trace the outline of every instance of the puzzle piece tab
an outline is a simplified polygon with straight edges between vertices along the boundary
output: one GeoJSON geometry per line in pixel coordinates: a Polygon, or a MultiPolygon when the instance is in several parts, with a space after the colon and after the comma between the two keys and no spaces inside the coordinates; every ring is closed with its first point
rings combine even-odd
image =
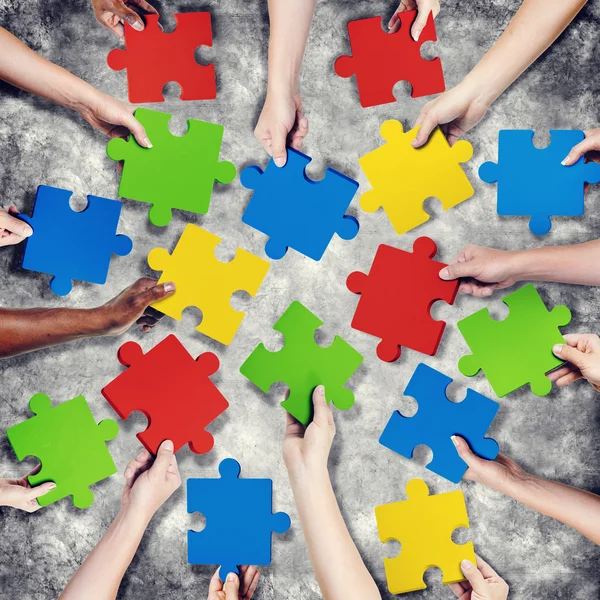
{"type": "Polygon", "coordinates": [[[164,101],[162,90],[165,84],[176,81],[181,87],[181,100],[207,100],[216,98],[216,84],[214,64],[202,65],[195,61],[194,53],[199,46],[212,46],[211,14],[206,11],[174,14],[177,25],[175,31],[166,33],[159,27],[159,14],[144,14],[145,28],[139,32],[125,22],[124,27],[125,49],[114,49],[108,54],[107,63],[112,70],[127,69],[128,91],[129,101],[133,103],[147,103],[164,101]]]}
{"type": "Polygon", "coordinates": [[[452,379],[444,374],[422,363],[417,366],[403,394],[414,398],[418,403],[418,410],[414,416],[407,418],[397,411],[392,414],[379,440],[380,444],[409,459],[413,458],[414,449],[420,445],[427,445],[433,453],[433,458],[426,468],[455,483],[459,483],[467,468],[467,464],[459,455],[451,439],[454,434],[465,439],[476,454],[491,461],[498,455],[499,449],[496,440],[484,437],[499,408],[499,404],[469,388],[463,401],[451,402],[446,395],[446,390],[452,379]]]}
{"type": "Polygon", "coordinates": [[[280,405],[305,426],[309,424],[313,417],[312,400],[313,390],[320,384],[324,385],[327,400],[332,402],[339,410],[348,410],[354,403],[354,394],[343,386],[363,362],[363,357],[346,342],[337,335],[330,347],[321,347],[315,342],[314,335],[316,330],[323,325],[322,321],[299,302],[294,300],[272,328],[284,335],[285,343],[281,351],[269,352],[262,343],[257,346],[240,368],[240,372],[264,392],[267,393],[272,384],[279,381],[285,382],[290,391],[289,396],[280,405]]]}
{"type": "Polygon", "coordinates": [[[438,567],[442,572],[442,583],[448,584],[466,580],[459,566],[463,559],[475,564],[476,560],[472,541],[461,545],[454,544],[451,537],[455,530],[462,527],[469,528],[469,522],[463,494],[460,490],[429,496],[429,488],[423,480],[413,479],[405,486],[409,500],[377,506],[375,512],[380,539],[383,544],[395,539],[403,545],[398,556],[394,558],[384,558],[384,566],[389,590],[393,595],[427,588],[422,577],[426,570],[432,567],[438,567]]]}
{"type": "Polygon", "coordinates": [[[487,183],[497,183],[497,211],[500,216],[531,216],[529,228],[535,235],[543,235],[549,232],[552,225],[550,216],[580,216],[584,214],[584,183],[596,184],[600,181],[600,165],[594,162],[585,163],[583,156],[573,165],[565,167],[561,164],[572,148],[584,139],[584,132],[571,130],[550,130],[551,142],[546,148],[538,149],[533,144],[534,131],[528,130],[500,130],[498,142],[498,163],[486,162],[481,165],[478,176],[487,183]]]}
{"type": "Polygon", "coordinates": [[[230,344],[243,320],[244,313],[232,309],[230,302],[233,293],[242,289],[252,296],[256,294],[270,267],[268,262],[242,249],[237,249],[234,259],[229,262],[221,262],[215,256],[215,249],[222,239],[217,236],[192,224],[188,224],[180,238],[172,254],[161,248],[152,249],[148,257],[148,263],[152,269],[163,272],[158,283],[173,282],[177,285],[174,295],[151,304],[153,308],[177,320],[181,320],[183,310],[193,305],[202,311],[202,320],[196,330],[223,344],[230,344]]]}
{"type": "Polygon", "coordinates": [[[358,187],[358,183],[335,170],[328,168],[323,180],[311,181],[304,171],[312,159],[298,151],[288,148],[286,166],[278,167],[270,160],[265,171],[255,166],[245,168],[241,174],[241,182],[244,187],[255,190],[242,217],[243,222],[270,237],[265,247],[266,255],[275,260],[280,259],[291,248],[317,261],[321,258],[335,233],[345,240],[351,240],[358,234],[359,226],[355,218],[345,214],[358,187]]]}
{"type": "Polygon", "coordinates": [[[143,125],[152,144],[152,148],[143,148],[131,134],[127,141],[119,138],[110,140],[107,146],[107,154],[112,160],[124,162],[119,189],[120,197],[150,203],[149,219],[154,225],[163,226],[169,224],[174,209],[200,214],[208,213],[214,182],[228,184],[235,178],[236,168],[231,162],[219,160],[224,129],[222,125],[191,119],[187,121],[188,129],[185,135],[177,136],[170,133],[168,126],[171,114],[141,108],[137,108],[134,114],[138,121],[143,125]]]}
{"type": "Polygon", "coordinates": [[[373,189],[363,193],[360,199],[361,208],[366,212],[371,213],[383,208],[397,233],[402,234],[428,221],[430,216],[423,208],[424,201],[431,196],[439,199],[445,211],[474,196],[474,189],[460,165],[471,158],[473,150],[471,144],[464,140],[459,140],[451,148],[440,129],[436,128],[425,145],[417,149],[410,146],[419,131],[420,125],[405,133],[401,122],[389,120],[382,124],[380,131],[387,143],[361,157],[359,163],[373,189]]]}
{"type": "Polygon", "coordinates": [[[206,517],[206,527],[200,532],[188,530],[188,563],[193,564],[220,564],[219,576],[224,582],[228,573],[238,573],[238,565],[248,564],[255,565],[269,565],[271,561],[271,538],[273,532],[281,534],[286,532],[291,524],[289,516],[284,512],[272,513],[272,479],[239,479],[240,465],[236,460],[230,458],[222,461],[219,466],[220,478],[191,478],[187,480],[187,513],[200,512],[206,517]]]}
{"type": "Polygon", "coordinates": [[[355,75],[361,107],[368,107],[394,102],[393,86],[400,81],[408,81],[412,87],[411,97],[416,98],[446,91],[441,61],[439,57],[429,60],[422,58],[421,47],[423,43],[437,40],[433,16],[431,12],[417,42],[412,38],[410,30],[417,16],[417,11],[405,11],[398,14],[401,29],[391,34],[383,30],[381,16],[348,22],[348,31],[352,55],[339,57],[333,67],[340,77],[345,78],[355,75]]]}
{"type": "Polygon", "coordinates": [[[37,190],[35,204],[32,217],[21,214],[18,216],[32,226],[33,233],[26,241],[22,264],[25,269],[52,275],[50,288],[54,294],[61,296],[67,295],[72,289],[72,280],[78,280],[100,284],[106,283],[112,253],[123,257],[131,252],[132,242],[130,238],[124,235],[116,235],[121,212],[121,202],[94,196],[87,196],[88,203],[86,208],[80,212],[72,211],[69,202],[73,192],[67,190],[41,185],[37,190]]]}
{"type": "Polygon", "coordinates": [[[71,495],[74,506],[83,509],[92,505],[94,498],[90,486],[114,474],[117,470],[105,442],[114,439],[119,431],[115,421],[107,419],[97,424],[83,396],[79,396],[52,408],[50,398],[44,394],[36,394],[30,400],[29,407],[35,416],[8,429],[6,433],[18,459],[22,460],[28,456],[36,456],[41,462],[41,471],[28,477],[29,485],[34,486],[51,481],[56,484],[56,488],[38,498],[39,506],[46,506],[71,495]]]}
{"type": "Polygon", "coordinates": [[[552,384],[546,374],[563,363],[553,355],[552,348],[555,344],[566,344],[558,328],[568,324],[572,315],[566,306],[557,306],[548,311],[536,289],[531,283],[503,297],[503,301],[510,309],[509,315],[502,321],[491,319],[487,307],[459,321],[457,325],[473,354],[461,358],[458,364],[459,370],[466,376],[474,376],[482,369],[497,396],[502,397],[528,383],[534,395],[543,396],[550,392],[552,384]]]}
{"type": "Polygon", "coordinates": [[[453,304],[458,290],[459,280],[446,281],[439,278],[439,271],[447,265],[432,259],[438,250],[435,242],[428,237],[420,237],[414,243],[412,253],[383,244],[379,246],[368,275],[361,272],[351,273],[347,280],[347,288],[360,296],[351,327],[382,339],[377,348],[377,355],[382,361],[393,362],[400,357],[402,346],[430,355],[436,354],[445,328],[445,322],[432,320],[430,310],[434,302],[440,300],[453,304]]]}
{"type": "Polygon", "coordinates": [[[140,411],[148,418],[148,428],[136,435],[149,452],[156,454],[161,443],[167,439],[173,440],[175,453],[187,443],[192,451],[198,454],[210,452],[214,444],[213,436],[204,428],[228,408],[229,404],[210,378],[219,369],[219,359],[212,353],[206,352],[194,359],[174,335],[169,335],[145,354],[137,343],[130,341],[121,346],[118,352],[119,362],[128,368],[102,389],[102,394],[122,419],[127,419],[132,411],[140,411]]]}

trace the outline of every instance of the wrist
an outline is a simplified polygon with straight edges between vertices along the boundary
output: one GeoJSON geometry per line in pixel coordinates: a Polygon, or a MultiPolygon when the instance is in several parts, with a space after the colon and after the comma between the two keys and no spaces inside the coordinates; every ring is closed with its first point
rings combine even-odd
{"type": "Polygon", "coordinates": [[[294,487],[297,486],[301,487],[329,482],[330,480],[328,468],[326,462],[321,464],[315,464],[301,462],[291,465],[286,465],[290,482],[294,487]]]}
{"type": "Polygon", "coordinates": [[[115,520],[120,522],[126,529],[134,531],[145,531],[155,512],[146,508],[142,508],[128,504],[122,506],[115,520]]]}
{"type": "Polygon", "coordinates": [[[97,89],[82,80],[75,78],[71,85],[65,86],[63,93],[63,100],[59,103],[79,113],[85,118],[85,115],[92,112],[91,107],[97,102],[97,98],[102,94],[97,89]]]}
{"type": "Polygon", "coordinates": [[[539,261],[531,260],[531,252],[526,250],[522,251],[510,251],[509,254],[510,270],[512,278],[517,282],[527,280],[535,279],[535,270],[538,266],[539,261]]]}
{"type": "Polygon", "coordinates": [[[493,103],[501,94],[503,90],[494,84],[493,80],[487,73],[481,72],[476,68],[469,73],[459,85],[465,89],[474,102],[476,102],[489,108],[493,103]]]}

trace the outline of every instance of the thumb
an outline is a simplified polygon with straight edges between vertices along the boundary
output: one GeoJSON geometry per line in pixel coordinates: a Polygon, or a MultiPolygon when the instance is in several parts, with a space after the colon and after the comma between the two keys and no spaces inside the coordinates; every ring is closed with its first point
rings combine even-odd
{"type": "Polygon", "coordinates": [[[567,157],[560,163],[564,166],[568,166],[572,165],[588,152],[594,150],[600,150],[600,144],[592,137],[590,137],[585,139],[581,142],[572,148],[567,157]]]}
{"type": "Polygon", "coordinates": [[[142,305],[146,307],[162,299],[172,295],[177,290],[174,282],[166,282],[164,283],[155,285],[139,293],[138,297],[139,305],[142,305]]]}
{"type": "Polygon", "coordinates": [[[419,10],[416,18],[412,26],[411,31],[411,35],[414,40],[418,41],[419,37],[427,22],[428,17],[430,12],[429,10],[419,10]]]}
{"type": "Polygon", "coordinates": [[[35,499],[40,497],[53,490],[56,489],[56,484],[53,482],[47,482],[35,487],[28,491],[30,499],[35,499]]]}
{"type": "Polygon", "coordinates": [[[272,145],[271,147],[273,159],[277,167],[283,167],[286,163],[287,159],[286,150],[286,134],[282,128],[278,127],[272,131],[272,145]]]}
{"type": "Polygon", "coordinates": [[[454,280],[460,278],[471,277],[475,277],[478,270],[478,264],[476,260],[471,260],[466,262],[449,264],[440,271],[439,275],[442,280],[454,280]]]}
{"type": "Polygon", "coordinates": [[[328,407],[325,393],[324,386],[320,385],[314,389],[312,396],[314,411],[313,421],[322,426],[326,427],[328,423],[328,407]]]}
{"type": "Polygon", "coordinates": [[[575,348],[565,344],[558,344],[553,347],[553,353],[559,358],[571,363],[580,369],[584,366],[587,360],[587,355],[575,348]]]}
{"type": "Polygon", "coordinates": [[[145,148],[152,148],[152,145],[143,126],[135,117],[132,113],[126,113],[120,124],[127,128],[132,133],[139,145],[145,148]]]}
{"type": "Polygon", "coordinates": [[[9,208],[9,212],[0,211],[0,228],[8,230],[10,232],[25,238],[32,235],[33,231],[30,225],[24,221],[15,217],[9,208]]]}
{"type": "Polygon", "coordinates": [[[455,446],[459,455],[465,462],[470,467],[475,467],[476,465],[481,459],[474,454],[471,450],[467,442],[461,437],[454,435],[450,437],[455,446]]]}
{"type": "Polygon", "coordinates": [[[485,579],[482,574],[473,563],[467,560],[463,560],[461,563],[461,569],[466,578],[471,585],[472,589],[475,593],[480,594],[482,598],[487,598],[489,591],[486,584],[485,579]]]}
{"type": "Polygon", "coordinates": [[[414,139],[411,144],[413,148],[418,148],[424,145],[428,140],[432,132],[439,125],[438,120],[432,110],[421,114],[417,122],[421,121],[419,129],[414,139]]]}
{"type": "Polygon", "coordinates": [[[229,573],[226,578],[226,581],[223,589],[224,589],[226,596],[226,600],[238,600],[239,596],[239,587],[240,583],[239,578],[235,573],[229,573]]]}
{"type": "Polygon", "coordinates": [[[174,446],[172,440],[165,440],[160,446],[157,453],[155,461],[150,470],[162,476],[166,476],[167,471],[173,457],[174,451],[174,446]]]}

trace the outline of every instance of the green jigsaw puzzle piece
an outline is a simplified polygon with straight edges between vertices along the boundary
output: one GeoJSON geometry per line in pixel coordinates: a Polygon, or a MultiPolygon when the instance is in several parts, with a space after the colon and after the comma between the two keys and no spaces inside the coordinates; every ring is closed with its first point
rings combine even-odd
{"type": "Polygon", "coordinates": [[[93,503],[94,494],[88,487],[116,473],[116,466],[104,442],[114,439],[118,432],[118,425],[114,420],[106,419],[97,424],[84,397],[80,396],[52,408],[50,397],[44,394],[36,394],[30,399],[29,406],[35,416],[8,429],[6,433],[18,459],[22,460],[27,456],[37,456],[43,468],[37,474],[29,476],[29,483],[34,486],[50,481],[56,483],[56,488],[37,499],[41,506],[46,506],[70,495],[75,506],[79,508],[87,508],[93,503]]]}
{"type": "Polygon", "coordinates": [[[570,310],[565,306],[556,306],[549,312],[532,283],[505,296],[502,301],[510,308],[509,316],[501,322],[491,318],[487,309],[483,309],[458,322],[458,327],[473,354],[462,357],[458,364],[459,370],[466,376],[474,376],[482,369],[497,397],[502,397],[524,385],[529,383],[534,394],[542,397],[550,392],[553,383],[545,374],[564,363],[552,354],[552,347],[556,344],[565,344],[558,327],[567,325],[571,318],[570,310]]]}
{"type": "Polygon", "coordinates": [[[352,391],[343,387],[363,361],[363,356],[345,341],[337,335],[330,347],[321,347],[314,340],[315,331],[323,325],[322,321],[299,302],[294,301],[277,321],[273,328],[283,334],[285,341],[283,348],[276,352],[269,352],[261,342],[240,368],[240,372],[266,393],[274,382],[282,381],[286,383],[290,391],[289,397],[281,403],[282,407],[304,425],[308,425],[312,419],[312,393],[317,385],[324,384],[327,401],[332,402],[339,410],[348,410],[354,403],[354,395],[352,391]]]}
{"type": "Polygon", "coordinates": [[[182,136],[176,136],[170,133],[168,125],[171,118],[170,114],[138,107],[134,114],[138,121],[143,125],[153,148],[143,148],[131,134],[128,140],[114,139],[107,144],[107,154],[112,160],[124,162],[118,194],[125,198],[151,203],[149,218],[154,225],[163,226],[170,222],[173,208],[200,214],[208,213],[214,182],[229,183],[235,178],[236,168],[231,162],[219,160],[224,129],[222,125],[192,119],[188,119],[188,132],[182,136]]]}

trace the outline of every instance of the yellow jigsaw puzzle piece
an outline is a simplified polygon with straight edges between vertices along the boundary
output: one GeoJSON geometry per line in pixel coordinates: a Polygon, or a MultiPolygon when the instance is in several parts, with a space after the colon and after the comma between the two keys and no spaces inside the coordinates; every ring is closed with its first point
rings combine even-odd
{"type": "Polygon", "coordinates": [[[215,250],[221,238],[193,224],[188,224],[180,238],[172,254],[161,248],[155,248],[148,254],[148,263],[152,269],[163,272],[158,283],[173,281],[177,287],[175,293],[169,297],[152,304],[153,308],[177,320],[181,320],[183,310],[193,305],[202,311],[202,321],[196,330],[221,343],[230,344],[244,317],[244,313],[234,310],[230,303],[232,294],[242,289],[252,296],[256,294],[270,267],[270,263],[238,247],[234,259],[229,262],[220,262],[215,255],[215,250]]]}
{"type": "Polygon", "coordinates": [[[451,148],[439,127],[435,129],[425,145],[417,149],[410,146],[417,134],[419,126],[405,133],[402,124],[394,120],[388,120],[381,125],[380,133],[387,143],[360,158],[359,163],[373,189],[364,193],[359,201],[364,212],[373,212],[383,207],[396,232],[401,235],[427,221],[431,217],[423,208],[424,201],[431,196],[440,200],[444,210],[451,208],[473,196],[474,190],[460,164],[469,160],[473,152],[471,144],[463,140],[456,142],[451,148]]]}
{"type": "Polygon", "coordinates": [[[422,479],[413,479],[405,486],[409,500],[378,506],[375,511],[380,540],[384,543],[394,540],[400,541],[402,547],[398,556],[394,558],[384,558],[384,566],[389,590],[393,595],[427,588],[423,579],[424,572],[431,567],[439,567],[442,571],[442,580],[444,584],[453,583],[466,580],[460,568],[461,561],[465,559],[475,564],[476,560],[472,541],[459,546],[453,542],[451,536],[455,529],[462,527],[470,527],[463,494],[460,490],[430,496],[428,486],[422,479]]]}

